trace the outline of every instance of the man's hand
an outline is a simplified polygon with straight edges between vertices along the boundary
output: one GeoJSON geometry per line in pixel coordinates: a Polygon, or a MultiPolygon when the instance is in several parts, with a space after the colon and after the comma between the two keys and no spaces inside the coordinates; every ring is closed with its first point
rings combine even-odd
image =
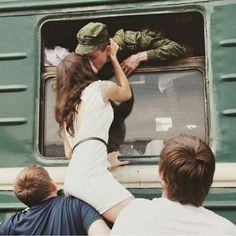
{"type": "Polygon", "coordinates": [[[126,165],[130,163],[129,161],[119,161],[118,156],[121,154],[117,151],[116,151],[109,153],[107,157],[108,162],[109,160],[110,165],[109,170],[116,168],[120,166],[126,165]]]}
{"type": "Polygon", "coordinates": [[[147,54],[145,50],[144,52],[140,52],[136,54],[131,55],[131,56],[124,60],[121,64],[121,66],[126,76],[129,76],[139,65],[142,61],[146,61],[147,59],[147,54]]]}
{"type": "Polygon", "coordinates": [[[110,49],[109,53],[110,57],[115,56],[116,57],[119,47],[119,45],[112,39],[110,39],[110,46],[109,51],[110,49]]]}

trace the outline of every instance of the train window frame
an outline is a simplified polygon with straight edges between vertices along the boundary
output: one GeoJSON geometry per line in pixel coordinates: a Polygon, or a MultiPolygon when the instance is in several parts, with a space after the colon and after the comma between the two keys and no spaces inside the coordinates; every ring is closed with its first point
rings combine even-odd
{"type": "MultiPolygon", "coordinates": [[[[73,15],[71,16],[60,15],[48,17],[42,21],[40,26],[41,36],[41,71],[40,90],[39,121],[37,149],[40,157],[43,161],[48,161],[54,163],[60,163],[68,161],[65,157],[49,156],[44,155],[43,146],[44,148],[44,131],[45,117],[44,105],[45,97],[45,79],[50,78],[50,76],[55,76],[55,71],[51,72],[56,68],[51,66],[51,71],[49,74],[45,73],[49,67],[44,66],[44,51],[46,47],[45,44],[44,31],[43,29],[45,25],[49,24],[71,22],[83,22],[98,21],[102,22],[107,23],[111,19],[122,19],[123,15],[120,13],[116,15],[101,15],[92,19],[82,14],[83,15],[78,16],[77,13],[73,13],[73,15]]],[[[204,57],[205,53],[205,37],[204,14],[197,10],[189,9],[184,12],[180,11],[167,12],[169,13],[158,11],[154,12],[145,14],[138,14],[135,17],[147,17],[162,17],[167,18],[171,16],[172,20],[170,20],[169,25],[174,19],[173,15],[180,16],[179,21],[180,26],[183,19],[187,18],[187,22],[189,17],[195,19],[194,22],[200,17],[201,20],[200,27],[199,24],[195,33],[198,32],[201,34],[200,39],[201,43],[194,46],[199,47],[197,46],[201,45],[202,49],[197,49],[198,53],[201,51],[204,53],[199,55],[204,57]]],[[[186,62],[180,60],[186,60],[186,58],[171,61],[166,63],[156,64],[157,67],[154,72],[158,72],[158,68],[162,68],[163,72],[167,72],[171,70],[175,67],[175,71],[181,70],[181,68],[185,68],[189,62],[188,61],[185,67],[184,63],[186,62]],[[180,62],[178,65],[178,61],[180,62]]],[[[142,70],[154,70],[154,65],[145,62],[144,65],[142,65],[136,70],[138,74],[142,70]]],[[[205,75],[205,66],[204,70],[202,66],[197,69],[205,75]]],[[[208,141],[208,125],[206,129],[206,141],[208,141]]],[[[126,15],[123,17],[134,17],[132,13],[132,15],[126,15]]],[[[203,81],[204,89],[203,93],[205,97],[205,84],[203,81]]],[[[203,110],[206,112],[206,103],[203,110]]],[[[204,119],[207,121],[207,118],[204,119]]],[[[110,24],[113,25],[113,23],[110,24]]],[[[207,124],[207,122],[204,123],[207,124]]]]}
{"type": "MultiPolygon", "coordinates": [[[[204,108],[204,113],[203,117],[204,117],[205,136],[205,140],[208,144],[208,124],[207,122],[208,118],[207,111],[205,79],[205,57],[186,57],[181,59],[175,60],[167,64],[157,65],[152,65],[148,64],[144,65],[137,69],[134,73],[140,74],[144,72],[147,73],[170,72],[179,72],[192,71],[196,71],[200,72],[202,81],[203,89],[202,93],[203,93],[204,104],[202,104],[204,108]]],[[[46,106],[45,108],[46,100],[45,98],[46,94],[46,84],[49,80],[53,80],[55,77],[56,67],[48,67],[46,71],[43,76],[43,80],[44,80],[42,88],[42,92],[41,96],[43,97],[43,101],[41,101],[41,124],[44,128],[42,129],[45,130],[46,106]]],[[[143,156],[146,160],[143,162],[150,163],[157,160],[153,159],[153,156],[148,155],[135,156],[125,155],[124,153],[124,158],[130,158],[134,164],[139,162],[143,156]]],[[[40,149],[42,154],[46,159],[55,160],[65,160],[65,156],[49,155],[45,155],[45,150],[40,149]]],[[[40,142],[41,147],[45,148],[44,145],[44,136],[45,132],[42,132],[41,139],[40,138],[41,144],[40,142]]],[[[61,145],[60,149],[64,148],[61,145]]],[[[154,155],[155,157],[159,155],[154,155]]],[[[58,150],[58,148],[55,149],[58,150]]]]}

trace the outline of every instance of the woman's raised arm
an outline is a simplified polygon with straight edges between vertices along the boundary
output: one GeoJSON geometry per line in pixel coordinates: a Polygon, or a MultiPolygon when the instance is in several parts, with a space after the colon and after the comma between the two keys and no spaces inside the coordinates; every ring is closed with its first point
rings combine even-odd
{"type": "Polygon", "coordinates": [[[110,55],[110,57],[112,64],[114,72],[114,75],[116,80],[116,84],[111,84],[108,88],[106,96],[109,100],[120,102],[122,102],[126,101],[130,99],[132,95],[131,89],[127,78],[122,69],[118,61],[116,56],[117,50],[117,46],[113,40],[111,40],[110,55]]]}

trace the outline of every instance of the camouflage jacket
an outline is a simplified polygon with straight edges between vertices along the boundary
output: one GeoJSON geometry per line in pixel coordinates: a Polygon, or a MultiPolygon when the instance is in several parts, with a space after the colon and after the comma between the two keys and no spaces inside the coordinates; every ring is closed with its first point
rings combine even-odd
{"type": "Polygon", "coordinates": [[[119,53],[123,59],[128,56],[137,52],[146,51],[148,60],[149,61],[151,60],[164,61],[176,58],[185,55],[186,49],[178,43],[166,38],[162,32],[157,32],[149,30],[135,31],[125,31],[121,29],[114,34],[113,40],[119,45],[119,53]]]}
{"type": "MultiPolygon", "coordinates": [[[[138,31],[137,32],[131,31],[125,31],[122,29],[118,30],[113,38],[115,42],[119,45],[118,58],[120,62],[126,58],[131,55],[143,51],[147,51],[148,60],[165,61],[169,60],[185,55],[185,48],[175,42],[168,39],[160,32],[159,33],[148,30],[138,31]]],[[[112,103],[113,108],[114,112],[114,119],[109,131],[108,148],[108,152],[116,151],[120,151],[120,145],[124,143],[126,128],[124,121],[131,111],[134,103],[134,96],[132,96],[131,99],[118,105],[112,103]]],[[[102,79],[108,79],[112,77],[113,73],[111,63],[108,63],[99,71],[98,75],[102,79]]]]}

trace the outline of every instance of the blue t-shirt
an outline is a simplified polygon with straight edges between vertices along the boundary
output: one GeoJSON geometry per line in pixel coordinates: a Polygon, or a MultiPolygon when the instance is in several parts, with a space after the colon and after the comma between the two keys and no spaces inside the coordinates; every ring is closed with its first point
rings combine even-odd
{"type": "Polygon", "coordinates": [[[0,223],[0,235],[83,235],[88,233],[89,228],[93,222],[101,218],[100,214],[96,210],[86,203],[76,198],[72,197],[59,197],[53,197],[45,201],[38,205],[32,207],[21,212],[16,213],[8,219],[0,223]]]}

